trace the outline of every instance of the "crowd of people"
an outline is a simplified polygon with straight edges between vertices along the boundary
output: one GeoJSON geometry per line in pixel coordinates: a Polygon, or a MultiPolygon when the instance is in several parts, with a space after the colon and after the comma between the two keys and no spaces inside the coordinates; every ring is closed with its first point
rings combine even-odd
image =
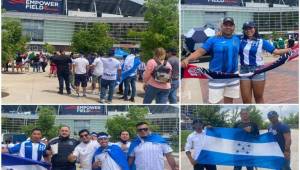
{"type": "Polygon", "coordinates": [[[99,103],[112,103],[114,96],[116,87],[119,86],[119,91],[116,93],[123,96],[118,99],[134,102],[137,94],[137,82],[144,83],[142,91],[145,93],[143,103],[151,103],[155,98],[155,102],[160,104],[164,103],[177,104],[177,92],[179,85],[179,60],[177,56],[177,50],[173,48],[169,49],[167,53],[164,48],[157,48],[154,52],[154,57],[146,63],[142,62],[138,49],[132,49],[130,53],[121,57],[115,55],[114,49],[109,50],[108,54],[99,54],[95,53],[87,55],[70,53],[68,56],[64,51],[54,52],[53,56],[47,56],[42,53],[36,54],[22,55],[18,54],[16,61],[16,65],[17,71],[21,70],[23,73],[23,68],[27,64],[32,67],[33,72],[45,72],[45,68],[49,63],[50,69],[49,77],[57,77],[58,79],[59,89],[58,94],[64,94],[64,87],[68,95],[75,95],[78,97],[87,97],[87,89],[91,89],[91,94],[98,95],[99,93],[99,103]],[[86,86],[91,84],[90,88],[86,86]]]}
{"type": "Polygon", "coordinates": [[[110,135],[105,132],[91,133],[86,129],[80,130],[78,134],[80,138],[80,141],[70,137],[71,132],[69,126],[62,126],[59,131],[59,136],[52,139],[47,142],[41,141],[42,137],[42,129],[34,128],[29,139],[13,146],[6,147],[2,147],[2,153],[14,154],[19,156],[37,161],[50,162],[52,170],[76,170],[76,165],[77,163],[82,170],[95,170],[99,168],[102,170],[133,170],[137,169],[150,170],[164,170],[165,165],[164,156],[172,170],[178,170],[178,166],[172,154],[172,149],[163,137],[162,138],[159,134],[153,133],[146,122],[139,122],[136,126],[137,136],[131,140],[129,132],[125,130],[121,131],[119,137],[119,141],[115,143],[110,142],[110,135]]]}
{"type": "MultiPolygon", "coordinates": [[[[206,132],[205,128],[212,128],[212,125],[205,125],[201,119],[195,119],[192,124],[194,131],[188,137],[185,145],[185,149],[186,155],[193,166],[195,170],[215,170],[217,169],[216,165],[202,164],[196,161],[198,156],[203,148],[206,132]],[[192,153],[193,150],[193,155],[192,153]]],[[[271,132],[274,136],[284,156],[285,161],[281,170],[291,170],[290,166],[291,144],[291,134],[290,127],[282,122],[279,121],[278,117],[278,113],[275,111],[271,111],[267,114],[270,124],[268,128],[268,132],[271,132]]],[[[250,121],[248,110],[242,109],[240,113],[241,121],[237,122],[232,128],[240,128],[251,135],[256,136],[260,134],[258,126],[255,122],[250,121]]],[[[240,166],[234,166],[233,170],[240,170],[243,168],[240,166]]],[[[254,170],[254,167],[245,167],[249,170],[254,170]]]]}
{"type": "MultiPolygon", "coordinates": [[[[183,68],[187,67],[190,61],[194,60],[208,53],[212,55],[209,65],[209,70],[215,72],[219,72],[233,74],[239,73],[242,74],[249,74],[264,66],[264,60],[263,53],[266,51],[274,55],[280,55],[292,52],[291,48],[295,45],[294,41],[290,41],[287,47],[276,49],[269,41],[264,39],[259,35],[257,27],[255,23],[251,21],[244,23],[242,28],[243,30],[243,35],[241,38],[234,34],[235,28],[235,23],[232,17],[225,17],[222,22],[220,35],[213,36],[206,41],[201,48],[199,48],[181,62],[183,68]],[[240,70],[238,69],[240,64],[240,70]]],[[[220,102],[222,100],[226,103],[233,103],[233,100],[239,98],[241,93],[243,103],[252,103],[252,94],[256,103],[264,103],[264,99],[263,95],[266,82],[266,72],[252,76],[239,78],[219,79],[210,79],[208,85],[209,103],[215,104],[220,102]]]]}

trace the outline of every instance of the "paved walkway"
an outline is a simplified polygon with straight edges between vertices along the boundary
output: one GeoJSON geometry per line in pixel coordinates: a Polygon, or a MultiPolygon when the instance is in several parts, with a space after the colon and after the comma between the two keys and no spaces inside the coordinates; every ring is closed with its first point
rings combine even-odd
{"type": "MultiPolygon", "coordinates": [[[[298,78],[299,72],[298,73],[299,65],[299,59],[292,61],[272,70],[267,72],[267,77],[264,95],[265,103],[273,103],[271,104],[282,103],[297,104],[299,100],[298,96],[299,88],[299,82],[298,78]]],[[[181,89],[182,98],[181,99],[183,104],[195,104],[208,103],[208,80],[190,79],[183,79],[181,89]]],[[[277,59],[272,57],[267,57],[265,62],[267,63],[277,59]]],[[[207,68],[209,63],[202,63],[196,65],[207,68]]],[[[234,100],[234,103],[242,103],[242,98],[234,100]]]]}
{"type": "MultiPolygon", "coordinates": [[[[67,104],[89,104],[98,103],[99,99],[99,95],[91,94],[91,90],[88,90],[87,97],[76,97],[74,90],[72,95],[66,95],[68,94],[61,95],[57,94],[58,90],[58,81],[56,77],[48,78],[48,72],[40,73],[27,72],[22,74],[10,74],[2,73],[2,92],[10,94],[4,98],[2,95],[2,103],[5,104],[67,104]]],[[[137,84],[137,95],[135,98],[135,103],[118,99],[123,96],[114,93],[113,104],[141,104],[143,100],[144,92],[142,88],[143,83],[139,82],[137,84]]],[[[88,84],[88,89],[90,89],[91,83],[88,84]]],[[[63,92],[66,93],[66,91],[63,92]]]]}

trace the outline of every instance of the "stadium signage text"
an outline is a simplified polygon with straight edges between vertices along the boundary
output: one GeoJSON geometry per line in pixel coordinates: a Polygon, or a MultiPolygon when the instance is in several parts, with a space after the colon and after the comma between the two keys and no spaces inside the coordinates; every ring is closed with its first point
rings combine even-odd
{"type": "Polygon", "coordinates": [[[43,13],[58,14],[62,14],[63,12],[63,0],[6,0],[4,1],[3,2],[3,7],[8,11],[28,12],[31,13],[43,13]]]}
{"type": "Polygon", "coordinates": [[[101,110],[101,107],[99,106],[77,106],[77,112],[82,113],[96,112],[101,110]]]}
{"type": "Polygon", "coordinates": [[[232,6],[236,6],[240,5],[240,0],[185,0],[185,4],[189,4],[194,5],[192,4],[199,5],[219,5],[232,6]]]}

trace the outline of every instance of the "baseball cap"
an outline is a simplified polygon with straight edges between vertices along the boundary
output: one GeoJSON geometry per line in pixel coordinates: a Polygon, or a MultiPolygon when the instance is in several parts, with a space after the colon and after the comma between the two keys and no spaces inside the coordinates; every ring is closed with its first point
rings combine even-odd
{"type": "Polygon", "coordinates": [[[250,21],[246,22],[243,24],[242,30],[243,29],[244,30],[248,28],[255,28],[256,26],[254,22],[250,21]]]}
{"type": "Polygon", "coordinates": [[[91,135],[92,136],[96,136],[97,137],[98,136],[96,132],[92,132],[91,135]]]}
{"type": "Polygon", "coordinates": [[[278,116],[278,113],[275,111],[270,111],[270,113],[269,111],[267,115],[269,119],[270,118],[271,118],[275,116],[278,116]]]}
{"type": "Polygon", "coordinates": [[[99,132],[97,137],[98,139],[101,138],[109,138],[109,135],[108,134],[104,132],[100,132],[100,134],[99,132]]]}
{"type": "Polygon", "coordinates": [[[231,17],[226,17],[224,18],[222,23],[225,24],[223,23],[229,22],[233,24],[234,26],[235,22],[234,24],[234,19],[231,17]]]}
{"type": "Polygon", "coordinates": [[[202,126],[203,122],[199,119],[195,119],[194,121],[193,119],[192,125],[199,124],[201,124],[202,126]]]}

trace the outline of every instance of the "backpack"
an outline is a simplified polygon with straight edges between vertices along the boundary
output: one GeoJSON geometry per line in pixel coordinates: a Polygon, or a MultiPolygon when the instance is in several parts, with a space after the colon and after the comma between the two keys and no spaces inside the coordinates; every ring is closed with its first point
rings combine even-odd
{"type": "Polygon", "coordinates": [[[157,64],[157,65],[154,69],[152,73],[152,75],[155,81],[162,83],[167,83],[171,81],[171,70],[170,68],[166,66],[167,62],[167,60],[164,60],[164,62],[162,65],[156,58],[155,61],[157,64]]]}

